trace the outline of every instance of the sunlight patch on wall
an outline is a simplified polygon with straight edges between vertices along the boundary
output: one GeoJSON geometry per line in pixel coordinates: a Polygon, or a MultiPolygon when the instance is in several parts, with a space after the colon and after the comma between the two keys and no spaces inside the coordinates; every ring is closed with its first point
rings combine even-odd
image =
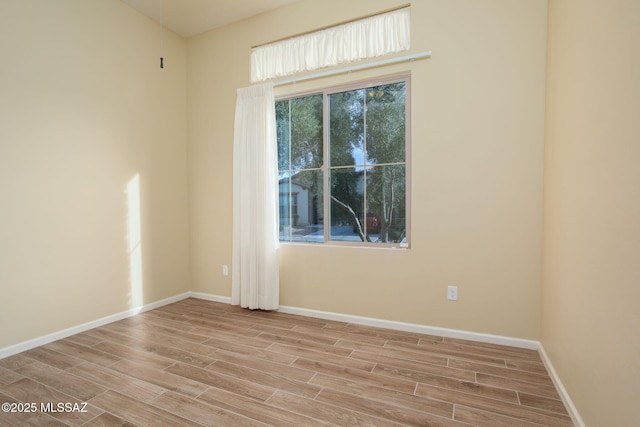
{"type": "Polygon", "coordinates": [[[128,182],[126,192],[128,213],[127,217],[128,231],[127,235],[129,264],[129,283],[130,281],[129,307],[134,308],[142,306],[143,300],[143,284],[142,261],[141,222],[140,195],[140,179],[138,173],[128,182]]]}

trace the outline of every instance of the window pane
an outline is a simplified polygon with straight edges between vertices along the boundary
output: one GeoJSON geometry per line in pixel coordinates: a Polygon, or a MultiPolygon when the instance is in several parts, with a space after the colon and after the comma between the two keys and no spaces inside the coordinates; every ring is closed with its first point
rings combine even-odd
{"type": "Polygon", "coordinates": [[[290,100],[291,115],[291,164],[290,169],[297,169],[320,168],[323,163],[322,159],[323,155],[323,98],[322,94],[315,95],[296,98],[290,100]]]}
{"type": "Polygon", "coordinates": [[[389,166],[379,166],[370,168],[367,172],[366,201],[368,221],[372,221],[368,217],[376,217],[378,232],[375,240],[381,243],[397,243],[406,242],[406,171],[404,165],[393,165],[389,166]]]}
{"type": "Polygon", "coordinates": [[[343,168],[341,169],[333,169],[330,176],[331,188],[331,217],[330,240],[349,241],[362,241],[358,229],[356,218],[362,217],[364,208],[364,180],[365,175],[363,170],[358,171],[354,168],[343,168]]]}
{"type": "Polygon", "coordinates": [[[405,82],[378,86],[367,89],[366,102],[366,146],[368,163],[373,164],[405,162],[405,133],[406,118],[405,109],[406,87],[405,82]]]}
{"type": "Polygon", "coordinates": [[[289,157],[290,155],[290,132],[291,128],[290,123],[290,100],[282,100],[275,103],[276,115],[277,144],[278,148],[278,171],[287,170],[291,169],[289,157]]]}
{"type": "Polygon", "coordinates": [[[279,182],[280,194],[280,240],[298,242],[324,242],[323,213],[323,175],[321,170],[309,170],[286,175],[282,174],[279,182]]]}
{"type": "Polygon", "coordinates": [[[333,94],[329,96],[330,136],[330,161],[331,166],[339,166],[364,165],[364,89],[350,91],[333,94]]]}
{"type": "Polygon", "coordinates": [[[291,224],[291,216],[289,203],[291,191],[290,190],[291,184],[289,177],[279,179],[279,234],[280,241],[290,241],[292,229],[291,224]]]}

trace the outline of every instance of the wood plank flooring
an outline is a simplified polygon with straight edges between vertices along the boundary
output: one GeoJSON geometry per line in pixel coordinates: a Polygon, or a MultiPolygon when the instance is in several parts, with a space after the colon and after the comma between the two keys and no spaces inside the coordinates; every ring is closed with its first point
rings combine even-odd
{"type": "Polygon", "coordinates": [[[9,403],[11,409],[33,410],[20,413],[0,412],[0,426],[149,426],[331,426],[472,426],[565,427],[573,425],[536,351],[382,329],[273,312],[251,311],[224,304],[194,299],[188,299],[101,327],[0,360],[0,403],[9,403]]]}

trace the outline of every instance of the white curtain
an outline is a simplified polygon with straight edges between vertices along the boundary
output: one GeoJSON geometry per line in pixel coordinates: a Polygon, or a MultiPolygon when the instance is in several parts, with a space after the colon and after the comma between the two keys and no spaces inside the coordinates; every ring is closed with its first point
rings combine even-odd
{"type": "Polygon", "coordinates": [[[409,7],[378,15],[296,37],[291,38],[252,49],[251,58],[251,82],[257,82],[355,61],[410,49],[410,9],[409,7]]]}
{"type": "Polygon", "coordinates": [[[278,308],[279,301],[278,214],[278,192],[275,104],[272,84],[263,84],[250,87],[238,89],[236,105],[233,162],[233,219],[232,304],[246,308],[270,310],[278,308]]]}

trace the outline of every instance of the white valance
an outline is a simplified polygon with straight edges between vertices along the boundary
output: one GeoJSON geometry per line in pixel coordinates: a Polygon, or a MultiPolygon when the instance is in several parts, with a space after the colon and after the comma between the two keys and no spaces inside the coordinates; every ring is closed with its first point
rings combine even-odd
{"type": "Polygon", "coordinates": [[[322,30],[261,46],[252,49],[251,60],[251,82],[257,82],[341,64],[408,50],[410,46],[410,8],[408,7],[322,30]]]}

